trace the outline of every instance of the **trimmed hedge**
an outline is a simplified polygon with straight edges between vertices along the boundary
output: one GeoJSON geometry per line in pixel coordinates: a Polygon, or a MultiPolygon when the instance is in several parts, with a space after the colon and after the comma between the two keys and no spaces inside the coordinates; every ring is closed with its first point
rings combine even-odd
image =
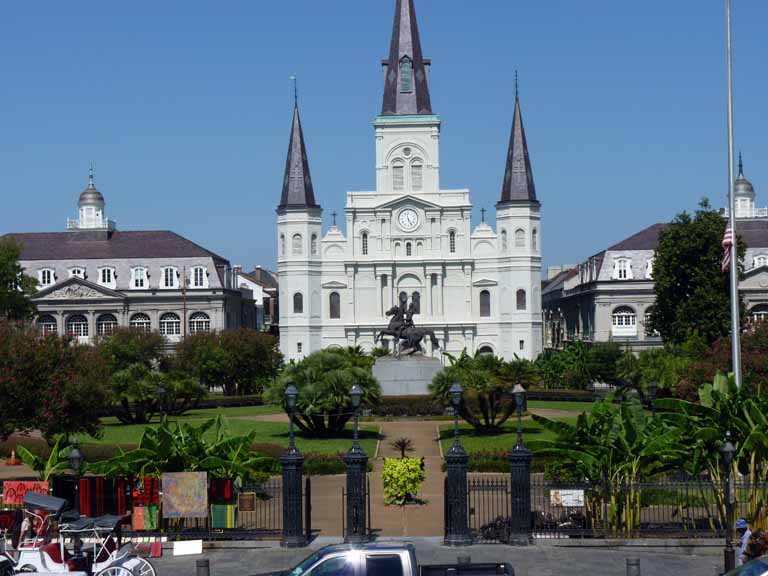
{"type": "Polygon", "coordinates": [[[196,403],[194,407],[198,409],[214,408],[240,407],[245,406],[261,406],[265,404],[261,395],[226,396],[222,395],[211,394],[196,403]]]}
{"type": "Polygon", "coordinates": [[[527,391],[527,400],[550,401],[569,401],[592,402],[595,398],[595,392],[588,390],[545,389],[531,389],[527,391]]]}
{"type": "Polygon", "coordinates": [[[375,406],[371,407],[371,414],[377,416],[406,417],[433,416],[442,416],[446,414],[446,406],[444,402],[429,395],[420,395],[418,396],[392,396],[382,397],[379,403],[375,406]]]}

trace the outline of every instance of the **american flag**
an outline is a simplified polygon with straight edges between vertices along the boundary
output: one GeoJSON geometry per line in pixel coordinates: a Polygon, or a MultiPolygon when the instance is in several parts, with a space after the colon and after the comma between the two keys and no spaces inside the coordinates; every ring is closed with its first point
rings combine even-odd
{"type": "Polygon", "coordinates": [[[721,270],[724,273],[729,270],[731,261],[731,247],[733,244],[733,239],[732,230],[729,228],[727,228],[724,235],[721,245],[723,249],[723,254],[721,270]]]}

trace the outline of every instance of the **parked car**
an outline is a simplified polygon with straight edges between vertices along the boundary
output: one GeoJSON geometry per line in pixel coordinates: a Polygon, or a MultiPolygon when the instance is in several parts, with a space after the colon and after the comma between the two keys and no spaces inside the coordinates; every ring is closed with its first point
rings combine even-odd
{"type": "Polygon", "coordinates": [[[768,556],[763,556],[763,557],[755,559],[727,573],[726,576],[768,576],[768,556]]]}
{"type": "Polygon", "coordinates": [[[338,545],[326,547],[313,554],[290,570],[261,576],[514,576],[514,570],[509,563],[500,563],[440,565],[418,565],[413,545],[408,543],[403,544],[393,543],[375,543],[362,545],[338,545]]]}

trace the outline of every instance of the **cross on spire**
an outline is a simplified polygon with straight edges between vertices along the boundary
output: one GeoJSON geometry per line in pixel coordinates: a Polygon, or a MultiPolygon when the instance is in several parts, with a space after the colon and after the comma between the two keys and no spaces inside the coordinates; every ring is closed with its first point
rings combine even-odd
{"type": "Polygon", "coordinates": [[[516,68],[515,73],[515,95],[516,99],[519,98],[519,80],[518,71],[516,68]]]}
{"type": "Polygon", "coordinates": [[[297,79],[297,75],[293,73],[290,77],[293,83],[294,95],[294,103],[296,107],[298,104],[298,98],[297,79]]]}
{"type": "Polygon", "coordinates": [[[337,224],[336,223],[337,212],[335,211],[332,212],[333,221],[333,225],[335,228],[337,224]]]}
{"type": "Polygon", "coordinates": [[[94,166],[92,160],[89,164],[89,168],[88,185],[89,189],[94,187],[94,166]]]}
{"type": "Polygon", "coordinates": [[[485,223],[485,217],[486,209],[484,208],[482,208],[480,212],[481,212],[481,222],[484,223],[485,223]]]}

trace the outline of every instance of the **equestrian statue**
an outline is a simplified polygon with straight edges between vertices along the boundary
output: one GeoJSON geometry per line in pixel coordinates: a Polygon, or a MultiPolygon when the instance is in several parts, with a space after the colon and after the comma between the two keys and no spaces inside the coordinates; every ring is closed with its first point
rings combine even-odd
{"type": "Polygon", "coordinates": [[[406,293],[401,293],[399,305],[394,306],[385,313],[390,319],[388,327],[379,332],[375,338],[375,343],[382,341],[384,336],[391,336],[395,343],[394,350],[396,355],[406,354],[411,355],[424,352],[421,344],[424,337],[429,337],[434,349],[440,349],[439,343],[433,330],[426,328],[417,328],[413,322],[413,316],[418,313],[418,300],[412,302],[408,305],[408,298],[406,293]]]}

